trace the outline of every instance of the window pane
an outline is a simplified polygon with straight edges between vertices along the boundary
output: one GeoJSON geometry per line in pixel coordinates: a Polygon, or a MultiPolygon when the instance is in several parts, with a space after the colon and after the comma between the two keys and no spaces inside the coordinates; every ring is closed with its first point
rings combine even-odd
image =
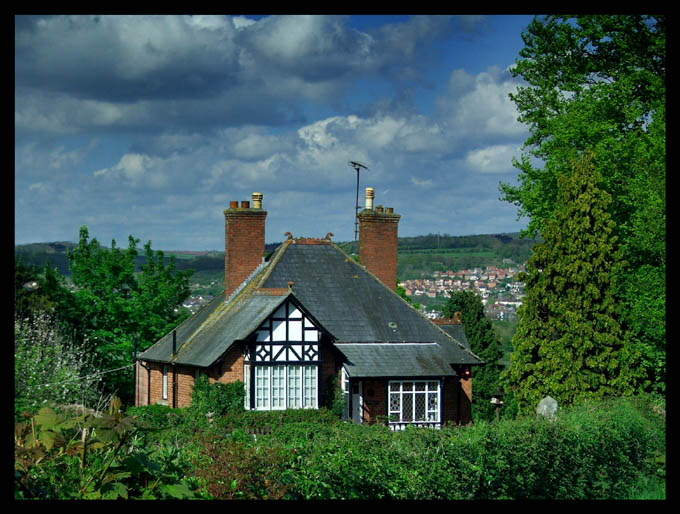
{"type": "Polygon", "coordinates": [[[424,421],[426,416],[425,415],[425,394],[415,394],[415,414],[414,419],[417,421],[424,421]]]}
{"type": "Polygon", "coordinates": [[[390,382],[389,388],[390,386],[390,391],[400,391],[401,383],[402,382],[390,382]]]}
{"type": "Polygon", "coordinates": [[[162,399],[167,399],[167,388],[168,384],[167,381],[167,366],[163,366],[162,377],[162,399]]]}
{"type": "Polygon", "coordinates": [[[428,407],[427,405],[428,413],[428,421],[439,421],[439,411],[438,407],[439,401],[439,396],[437,392],[433,393],[428,393],[428,407]]]}
{"type": "Polygon", "coordinates": [[[316,407],[316,378],[317,370],[316,366],[304,366],[304,392],[303,396],[304,400],[303,407],[316,407]]]}
{"type": "Polygon", "coordinates": [[[264,366],[258,366],[254,369],[256,373],[255,378],[255,404],[256,408],[265,409],[269,408],[269,368],[264,366]]]}
{"type": "Polygon", "coordinates": [[[415,385],[415,390],[418,391],[425,391],[425,383],[423,382],[416,382],[415,385]]]}
{"type": "Polygon", "coordinates": [[[429,382],[428,385],[428,390],[431,391],[438,391],[438,382],[429,382]]]}
{"type": "Polygon", "coordinates": [[[288,408],[301,408],[301,366],[288,366],[288,408]]]}
{"type": "Polygon", "coordinates": [[[390,396],[390,408],[389,406],[390,413],[399,413],[400,409],[400,395],[397,393],[391,393],[390,396]]]}
{"type": "Polygon", "coordinates": [[[402,398],[402,420],[407,421],[413,421],[413,395],[409,394],[405,394],[402,398]]]}
{"type": "Polygon", "coordinates": [[[274,366],[272,369],[272,409],[281,409],[285,408],[285,389],[284,372],[285,374],[284,366],[274,366]]]}

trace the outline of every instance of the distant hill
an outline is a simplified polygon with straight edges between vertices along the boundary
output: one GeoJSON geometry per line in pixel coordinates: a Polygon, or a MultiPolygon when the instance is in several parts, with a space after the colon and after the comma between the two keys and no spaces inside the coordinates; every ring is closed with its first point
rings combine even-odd
{"type": "MultiPolygon", "coordinates": [[[[400,279],[417,278],[432,271],[457,270],[470,267],[502,264],[504,259],[520,264],[528,259],[533,241],[519,238],[519,233],[507,233],[505,234],[457,236],[436,234],[399,238],[398,247],[399,258],[398,275],[400,279]]],[[[61,241],[15,245],[15,259],[21,257],[25,264],[32,264],[42,267],[48,260],[52,266],[57,268],[62,275],[69,276],[70,272],[68,265],[67,252],[76,246],[74,242],[61,241]]],[[[196,271],[224,271],[224,252],[215,251],[163,250],[166,257],[175,256],[177,269],[192,269],[196,271]]],[[[347,253],[356,253],[358,248],[357,242],[351,241],[337,244],[347,253]]],[[[280,243],[269,243],[264,251],[268,254],[276,249],[280,243]]],[[[141,255],[138,259],[138,267],[143,264],[145,258],[141,255]]]]}

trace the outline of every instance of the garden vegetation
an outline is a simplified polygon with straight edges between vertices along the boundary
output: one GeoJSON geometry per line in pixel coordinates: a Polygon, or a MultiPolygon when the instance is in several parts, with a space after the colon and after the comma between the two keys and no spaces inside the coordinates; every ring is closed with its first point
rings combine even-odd
{"type": "Polygon", "coordinates": [[[176,409],[158,405],[123,409],[115,401],[107,414],[76,414],[47,407],[15,425],[15,498],[67,499],[72,498],[339,499],[625,499],[651,493],[640,491],[639,483],[654,483],[657,497],[665,497],[665,405],[658,397],[648,396],[606,399],[559,411],[555,417],[531,416],[491,423],[482,421],[465,427],[445,427],[440,430],[411,428],[393,433],[384,425],[363,426],[345,422],[327,409],[268,412],[243,411],[236,407],[243,389],[222,390],[219,400],[207,390],[200,400],[188,408],[176,409]],[[220,415],[213,414],[217,406],[231,405],[220,415]]]}

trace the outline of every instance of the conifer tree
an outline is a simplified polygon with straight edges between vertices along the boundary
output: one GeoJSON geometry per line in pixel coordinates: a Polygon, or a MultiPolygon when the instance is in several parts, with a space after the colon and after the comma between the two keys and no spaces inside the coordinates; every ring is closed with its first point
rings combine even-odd
{"type": "Polygon", "coordinates": [[[482,420],[490,421],[495,419],[495,408],[490,402],[491,397],[497,390],[500,383],[500,377],[503,366],[500,362],[502,355],[501,345],[496,336],[491,323],[484,313],[484,307],[479,295],[471,291],[452,291],[442,310],[444,317],[452,318],[456,312],[460,312],[465,334],[473,353],[478,356],[485,362],[485,366],[475,367],[473,377],[472,414],[473,420],[482,420]]]}
{"type": "Polygon", "coordinates": [[[631,347],[624,345],[624,335],[616,316],[615,287],[616,268],[623,263],[614,232],[614,223],[607,209],[611,202],[611,196],[599,187],[600,177],[591,154],[587,154],[578,161],[572,163],[572,174],[558,176],[558,199],[553,219],[547,220],[543,234],[544,242],[534,246],[525,278],[526,294],[519,311],[520,321],[514,338],[511,365],[504,376],[515,395],[521,412],[531,412],[542,398],[549,395],[564,405],[572,404],[589,397],[597,397],[632,392],[639,374],[639,354],[631,347]]]}

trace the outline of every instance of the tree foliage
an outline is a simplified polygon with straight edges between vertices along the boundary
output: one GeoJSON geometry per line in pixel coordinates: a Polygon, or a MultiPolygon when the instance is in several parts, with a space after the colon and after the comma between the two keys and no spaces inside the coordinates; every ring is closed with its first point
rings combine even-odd
{"type": "Polygon", "coordinates": [[[473,389],[472,412],[473,419],[491,421],[495,416],[495,408],[490,402],[491,397],[497,390],[500,384],[500,375],[503,367],[500,361],[503,355],[501,345],[497,338],[490,320],[485,316],[483,304],[480,297],[473,291],[451,291],[449,297],[442,310],[444,317],[452,318],[456,312],[460,312],[464,330],[472,351],[484,361],[485,365],[475,369],[473,376],[473,389]]]}
{"type": "Polygon", "coordinates": [[[527,267],[526,281],[526,295],[519,311],[520,320],[513,342],[512,362],[505,378],[514,391],[521,410],[531,410],[547,394],[562,404],[570,404],[589,398],[632,392],[640,379],[639,352],[625,340],[623,331],[617,319],[615,294],[617,270],[623,263],[615,234],[615,225],[607,210],[612,197],[598,187],[601,179],[590,156],[575,163],[572,175],[561,175],[557,177],[559,194],[553,219],[547,220],[543,232],[544,242],[535,246],[527,267]]]}
{"type": "Polygon", "coordinates": [[[537,16],[522,35],[525,45],[511,73],[527,82],[511,95],[520,113],[519,120],[529,126],[530,135],[525,144],[523,157],[514,163],[519,171],[518,185],[501,184],[503,199],[518,206],[520,215],[530,219],[526,234],[541,234],[553,217],[559,191],[557,176],[571,174],[570,161],[590,151],[595,155],[601,178],[599,186],[614,199],[607,208],[615,224],[614,230],[626,262],[619,268],[616,295],[620,308],[619,317],[626,336],[642,353],[648,389],[663,391],[665,387],[665,216],[665,144],[666,134],[665,103],[666,57],[665,40],[666,16],[644,15],[537,16]]]}
{"type": "Polygon", "coordinates": [[[101,247],[96,239],[90,239],[87,227],[81,227],[78,245],[68,254],[73,282],[76,288],[69,301],[61,305],[62,312],[81,337],[87,337],[89,341],[86,351],[93,352],[101,370],[124,369],[106,376],[105,385],[126,399],[132,392],[132,371],[131,362],[134,340],[138,339],[138,350],[143,351],[187,317],[189,313],[180,306],[190,294],[188,283],[191,271],[177,271],[172,256],[166,266],[163,251],[152,251],[150,240],[144,247],[145,261],[139,273],[135,273],[138,240],[129,235],[127,250],[121,250],[113,240],[110,249],[101,247]]]}

